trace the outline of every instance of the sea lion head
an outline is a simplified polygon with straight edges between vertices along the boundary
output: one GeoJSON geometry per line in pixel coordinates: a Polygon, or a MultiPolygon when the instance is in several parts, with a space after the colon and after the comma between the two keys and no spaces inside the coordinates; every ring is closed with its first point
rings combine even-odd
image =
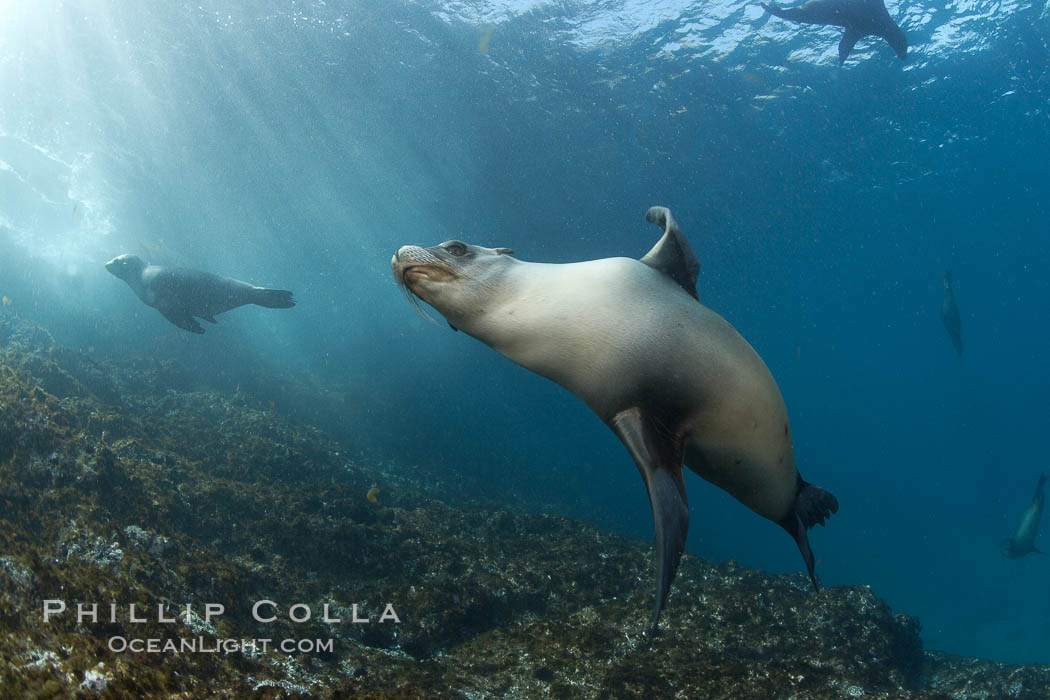
{"type": "Polygon", "coordinates": [[[416,299],[424,301],[440,312],[455,328],[468,317],[483,309],[484,301],[497,293],[501,286],[501,280],[510,265],[517,261],[509,256],[515,252],[508,248],[487,248],[453,240],[428,248],[412,245],[400,247],[392,258],[391,263],[396,280],[415,306],[426,317],[416,299]]]}
{"type": "Polygon", "coordinates": [[[137,256],[132,254],[125,254],[114,258],[106,263],[106,268],[110,273],[127,282],[140,279],[143,270],[147,267],[147,263],[137,256]]]}

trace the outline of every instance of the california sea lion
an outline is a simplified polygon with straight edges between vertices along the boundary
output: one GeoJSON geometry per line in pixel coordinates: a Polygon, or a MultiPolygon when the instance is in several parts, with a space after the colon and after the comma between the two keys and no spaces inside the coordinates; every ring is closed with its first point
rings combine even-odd
{"type": "Polygon", "coordinates": [[[1038,532],[1045,501],[1044,486],[1047,478],[1045,474],[1041,474],[1036,488],[1032,503],[1026,511],[1014,536],[1010,539],[1003,542],[1002,547],[1003,555],[1013,559],[1021,557],[1033,552],[1041,554],[1046,554],[1034,547],[1034,540],[1038,532]]]}
{"type": "Polygon", "coordinates": [[[943,300],[941,310],[941,319],[959,356],[963,355],[963,342],[961,336],[961,318],[952,287],[952,271],[948,268],[943,275],[943,300]]]}
{"type": "Polygon", "coordinates": [[[773,4],[761,3],[762,7],[771,14],[783,19],[800,23],[841,26],[846,30],[839,44],[839,60],[842,65],[859,39],[871,35],[881,37],[890,45],[902,62],[907,56],[907,40],[904,33],[889,15],[883,0],[809,0],[802,5],[794,8],[781,8],[773,4]]]}
{"type": "Polygon", "coordinates": [[[106,263],[107,270],[127,283],[138,297],[147,305],[157,309],[165,318],[178,327],[191,332],[200,334],[205,332],[193,317],[199,317],[211,323],[217,323],[214,316],[240,306],[251,304],[272,308],[288,308],[296,305],[290,291],[259,287],[237,280],[187,268],[167,268],[148,264],[135,255],[124,254],[106,263]]]}
{"type": "Polygon", "coordinates": [[[668,209],[653,206],[645,217],[665,229],[660,241],[642,259],[612,258],[565,264],[528,263],[513,258],[508,248],[489,249],[453,240],[431,248],[404,246],[394,256],[391,263],[398,283],[443,314],[453,328],[463,330],[519,364],[562,385],[587,404],[623,442],[645,480],[654,517],[658,576],[653,633],[685,545],[689,519],[682,463],[791,533],[801,551],[814,587],[819,589],[806,529],[824,520],[839,507],[833,495],[802,480],[795,466],[787,411],[776,383],[758,354],[724,319],[697,301],[696,281],[700,265],[668,209]]]}

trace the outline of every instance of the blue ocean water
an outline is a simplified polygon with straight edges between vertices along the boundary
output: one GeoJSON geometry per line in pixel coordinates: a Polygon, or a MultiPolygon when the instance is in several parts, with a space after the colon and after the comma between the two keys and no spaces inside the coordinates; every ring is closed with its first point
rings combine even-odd
{"type": "MultiPolygon", "coordinates": [[[[699,295],[752,342],[777,378],[790,412],[800,472],[838,495],[840,512],[810,535],[824,584],[868,584],[898,611],[919,616],[928,648],[1009,661],[1050,663],[1050,560],[1001,558],[998,545],[1014,531],[1047,462],[1048,333],[1050,246],[1050,17],[1043,2],[887,3],[912,44],[905,64],[880,40],[863,41],[842,69],[836,64],[839,30],[791,25],[746,2],[292,1],[187,3],[45,2],[4,5],[0,10],[0,289],[6,309],[46,324],[61,342],[109,357],[160,355],[236,382],[258,370],[305,378],[346,396],[345,411],[324,417],[326,429],[370,458],[423,465],[446,480],[485,484],[513,505],[556,510],[647,539],[653,531],[645,490],[627,454],[603,425],[562,389],[509,363],[475,340],[418,318],[399,293],[389,270],[390,255],[403,243],[431,245],[450,238],[515,249],[521,259],[557,262],[646,253],[659,233],[642,216],[655,203],[671,207],[702,261],[699,295]],[[234,310],[199,337],[173,327],[104,271],[103,262],[126,251],[163,265],[184,265],[295,291],[299,305],[292,311],[234,310]],[[939,319],[942,271],[953,270],[967,352],[958,358],[939,319]]],[[[803,568],[791,539],[719,490],[690,475],[691,553],[786,573],[803,568]]]]}

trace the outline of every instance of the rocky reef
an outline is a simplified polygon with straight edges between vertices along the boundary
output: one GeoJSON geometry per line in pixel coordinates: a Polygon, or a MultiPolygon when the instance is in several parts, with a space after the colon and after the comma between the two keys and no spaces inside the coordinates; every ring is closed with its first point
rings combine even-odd
{"type": "Polygon", "coordinates": [[[1050,667],[1005,665],[922,650],[917,619],[894,613],[866,587],[840,587],[813,594],[804,575],[778,576],[686,555],[657,637],[646,636],[653,593],[651,547],[566,518],[489,508],[450,507],[440,490],[395,467],[356,459],[323,432],[241,392],[197,385],[188,370],[159,360],[101,361],[84,352],[57,347],[45,329],[0,314],[0,685],[5,696],[71,697],[213,696],[536,697],[1049,697],[1050,667]]]}

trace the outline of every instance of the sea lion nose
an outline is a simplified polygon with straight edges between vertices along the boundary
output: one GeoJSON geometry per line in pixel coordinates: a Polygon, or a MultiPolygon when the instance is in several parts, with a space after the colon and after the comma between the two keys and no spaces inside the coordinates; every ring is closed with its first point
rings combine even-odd
{"type": "Polygon", "coordinates": [[[407,245],[399,247],[392,260],[394,264],[417,262],[428,260],[433,257],[428,255],[424,249],[416,245],[407,245]]]}

